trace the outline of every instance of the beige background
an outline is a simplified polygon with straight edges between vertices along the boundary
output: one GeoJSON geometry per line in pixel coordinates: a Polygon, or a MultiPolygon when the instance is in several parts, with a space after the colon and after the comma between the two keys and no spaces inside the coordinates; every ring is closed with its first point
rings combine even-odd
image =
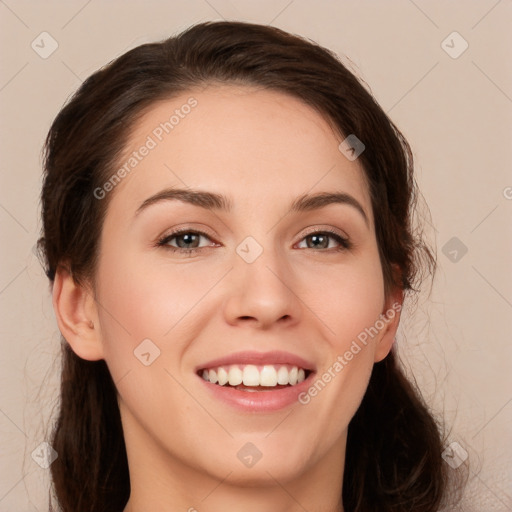
{"type": "Polygon", "coordinates": [[[448,442],[456,442],[469,454],[470,478],[467,496],[460,511],[512,511],[511,460],[512,390],[511,373],[512,244],[511,227],[512,191],[511,159],[512,95],[511,42],[512,2],[508,0],[454,1],[398,0],[383,2],[277,0],[263,1],[222,0],[162,1],[88,1],[37,2],[0,0],[0,45],[2,49],[0,79],[1,132],[0,187],[1,264],[0,275],[1,338],[0,405],[0,512],[47,510],[48,469],[41,468],[30,455],[45,438],[45,426],[57,396],[59,339],[46,281],[32,250],[40,228],[38,199],[41,181],[40,149],[51,122],[66,99],[91,72],[135,45],[166,37],[197,22],[224,18],[268,23],[308,37],[350,58],[381,104],[405,134],[415,151],[419,184],[432,213],[430,233],[436,240],[439,269],[431,296],[421,298],[412,318],[405,315],[398,349],[437,411],[445,414],[452,429],[448,442]],[[59,43],[56,51],[44,60],[30,45],[45,30],[59,43]],[[444,50],[459,53],[465,40],[470,46],[455,59],[444,50]],[[462,258],[461,243],[468,249],[462,258]]]}

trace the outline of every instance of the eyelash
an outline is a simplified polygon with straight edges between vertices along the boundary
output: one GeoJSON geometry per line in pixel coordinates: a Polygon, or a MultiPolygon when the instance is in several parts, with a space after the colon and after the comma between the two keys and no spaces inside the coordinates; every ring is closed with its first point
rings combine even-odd
{"type": "MultiPolygon", "coordinates": [[[[209,234],[199,230],[181,229],[170,233],[159,239],[156,245],[157,247],[161,247],[174,253],[179,252],[184,253],[191,256],[201,250],[211,247],[182,248],[170,246],[169,241],[184,234],[191,234],[203,236],[209,239],[213,238],[209,234]]],[[[308,232],[302,237],[301,242],[305,239],[312,235],[327,235],[336,240],[341,246],[335,249],[338,252],[349,250],[352,248],[352,244],[349,239],[332,230],[327,229],[325,230],[315,230],[308,232]]],[[[326,251],[329,249],[321,249],[321,251],[326,251]]]]}

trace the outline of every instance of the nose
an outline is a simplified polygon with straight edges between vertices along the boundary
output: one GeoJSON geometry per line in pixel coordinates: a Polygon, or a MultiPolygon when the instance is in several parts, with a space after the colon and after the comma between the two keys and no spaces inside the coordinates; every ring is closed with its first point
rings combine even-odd
{"type": "Polygon", "coordinates": [[[303,307],[300,297],[301,292],[297,280],[293,275],[293,271],[287,266],[285,261],[265,250],[255,262],[248,263],[236,255],[237,259],[229,277],[227,299],[224,305],[224,315],[227,322],[231,325],[249,325],[261,329],[268,329],[277,324],[284,326],[291,326],[299,322],[303,307]]]}

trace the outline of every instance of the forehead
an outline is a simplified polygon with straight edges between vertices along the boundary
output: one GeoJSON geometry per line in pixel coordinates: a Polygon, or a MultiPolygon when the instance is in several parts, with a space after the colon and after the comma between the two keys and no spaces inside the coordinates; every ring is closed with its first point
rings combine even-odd
{"type": "Polygon", "coordinates": [[[336,133],[322,115],[299,99],[279,92],[244,86],[225,85],[192,90],[173,98],[153,104],[133,127],[122,158],[118,165],[127,167],[125,176],[116,187],[111,200],[115,203],[122,202],[134,210],[146,197],[165,187],[188,187],[204,189],[233,197],[234,204],[259,197],[260,202],[289,201],[302,194],[328,190],[337,190],[352,194],[364,205],[371,218],[371,207],[364,171],[358,161],[350,161],[337,149],[343,138],[336,133]]]}

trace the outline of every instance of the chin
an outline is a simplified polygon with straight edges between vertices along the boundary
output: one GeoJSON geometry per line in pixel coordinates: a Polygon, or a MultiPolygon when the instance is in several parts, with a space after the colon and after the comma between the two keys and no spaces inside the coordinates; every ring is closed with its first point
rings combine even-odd
{"type": "Polygon", "coordinates": [[[212,454],[203,467],[213,478],[221,480],[226,478],[231,484],[243,487],[251,487],[275,485],[277,479],[281,484],[296,479],[308,470],[309,466],[315,462],[311,460],[311,455],[304,454],[296,450],[298,446],[304,446],[305,442],[294,440],[294,446],[295,450],[284,447],[276,449],[264,439],[258,440],[251,436],[246,436],[253,441],[238,440],[233,443],[237,448],[227,448],[225,452],[212,454]]]}

